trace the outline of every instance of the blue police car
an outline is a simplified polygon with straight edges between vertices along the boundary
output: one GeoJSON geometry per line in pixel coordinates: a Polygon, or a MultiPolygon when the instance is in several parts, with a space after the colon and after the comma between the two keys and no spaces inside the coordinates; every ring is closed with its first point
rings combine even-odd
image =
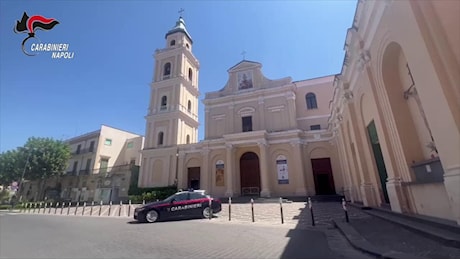
{"type": "Polygon", "coordinates": [[[210,203],[213,214],[221,211],[221,201],[210,196],[203,190],[189,190],[187,191],[177,192],[164,200],[156,202],[149,203],[135,209],[134,214],[134,219],[140,222],[145,222],[152,223],[161,220],[198,217],[209,218],[211,210],[210,209],[210,203]]]}

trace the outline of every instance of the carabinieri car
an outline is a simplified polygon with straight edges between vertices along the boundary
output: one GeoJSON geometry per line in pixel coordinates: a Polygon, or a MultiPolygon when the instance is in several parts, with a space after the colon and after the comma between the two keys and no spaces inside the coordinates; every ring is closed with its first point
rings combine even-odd
{"type": "Polygon", "coordinates": [[[210,209],[209,205],[211,200],[212,214],[217,213],[221,211],[221,201],[211,197],[202,190],[190,190],[178,192],[162,201],[149,203],[135,209],[134,214],[134,219],[140,222],[147,222],[151,223],[162,220],[190,217],[200,217],[209,218],[210,214],[210,209]]]}

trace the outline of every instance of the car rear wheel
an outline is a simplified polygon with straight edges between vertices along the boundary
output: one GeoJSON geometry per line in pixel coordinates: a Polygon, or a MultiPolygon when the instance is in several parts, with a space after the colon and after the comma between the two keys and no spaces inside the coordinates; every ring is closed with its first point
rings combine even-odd
{"type": "Polygon", "coordinates": [[[210,214],[211,214],[210,209],[210,207],[206,207],[205,209],[204,207],[202,214],[204,218],[209,218],[210,214]]]}
{"type": "Polygon", "coordinates": [[[146,213],[145,218],[147,222],[152,223],[156,222],[158,220],[159,216],[158,212],[155,210],[151,210],[146,213]]]}

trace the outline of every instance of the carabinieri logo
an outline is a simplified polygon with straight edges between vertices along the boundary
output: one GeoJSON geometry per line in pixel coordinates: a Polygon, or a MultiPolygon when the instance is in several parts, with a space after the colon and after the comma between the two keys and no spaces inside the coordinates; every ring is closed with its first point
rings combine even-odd
{"type": "Polygon", "coordinates": [[[69,47],[69,43],[41,43],[40,39],[36,35],[36,30],[50,30],[55,27],[60,22],[53,18],[47,18],[40,15],[36,15],[29,17],[25,11],[20,22],[18,19],[14,28],[14,33],[28,33],[28,37],[23,40],[22,45],[22,50],[25,54],[29,56],[33,56],[37,55],[37,52],[52,52],[52,58],[61,58],[72,59],[74,56],[74,52],[68,52],[69,47]],[[34,39],[39,42],[30,44],[30,52],[26,51],[27,47],[26,45],[29,39],[34,39]]]}

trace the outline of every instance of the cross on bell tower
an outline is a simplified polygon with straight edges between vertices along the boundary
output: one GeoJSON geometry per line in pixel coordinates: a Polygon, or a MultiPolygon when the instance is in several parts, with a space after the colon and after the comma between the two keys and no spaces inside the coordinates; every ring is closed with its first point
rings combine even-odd
{"type": "Polygon", "coordinates": [[[177,12],[181,15],[179,16],[182,17],[182,15],[185,10],[183,8],[179,8],[181,9],[177,12]]]}

